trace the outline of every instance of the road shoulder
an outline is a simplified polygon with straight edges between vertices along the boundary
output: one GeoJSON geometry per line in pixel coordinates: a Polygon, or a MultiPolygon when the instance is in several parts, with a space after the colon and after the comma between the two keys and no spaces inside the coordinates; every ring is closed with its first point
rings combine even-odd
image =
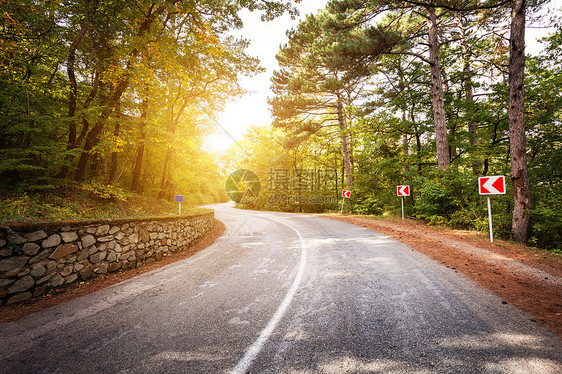
{"type": "Polygon", "coordinates": [[[562,257],[544,251],[536,250],[521,245],[500,240],[490,243],[485,234],[472,231],[433,227],[411,220],[404,222],[393,220],[384,220],[365,217],[333,215],[322,215],[325,217],[340,220],[364,227],[392,237],[445,266],[463,274],[476,282],[482,287],[491,291],[503,299],[503,304],[508,303],[529,314],[531,320],[562,337],[562,257]]]}

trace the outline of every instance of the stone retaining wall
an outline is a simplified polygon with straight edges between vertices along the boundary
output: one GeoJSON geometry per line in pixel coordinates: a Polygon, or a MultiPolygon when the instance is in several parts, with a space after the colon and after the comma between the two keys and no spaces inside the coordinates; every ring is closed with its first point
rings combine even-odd
{"type": "Polygon", "coordinates": [[[0,227],[0,305],[10,304],[26,300],[44,294],[56,288],[111,272],[138,267],[145,263],[155,261],[175,252],[185,249],[203,236],[214,226],[214,212],[202,213],[173,217],[64,222],[29,225],[25,224],[11,225],[0,227]]]}

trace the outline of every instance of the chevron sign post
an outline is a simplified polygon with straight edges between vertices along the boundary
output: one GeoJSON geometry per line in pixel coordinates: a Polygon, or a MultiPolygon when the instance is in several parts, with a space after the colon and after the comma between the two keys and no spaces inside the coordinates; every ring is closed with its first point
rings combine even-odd
{"type": "Polygon", "coordinates": [[[505,176],[489,176],[484,177],[478,177],[479,191],[480,195],[487,195],[504,194],[506,193],[505,182],[505,176]]]}
{"type": "Polygon", "coordinates": [[[406,196],[410,196],[410,186],[408,185],[398,185],[397,188],[397,196],[401,197],[402,215],[402,221],[404,221],[404,197],[406,196]]]}
{"type": "Polygon", "coordinates": [[[406,196],[410,196],[410,186],[408,185],[401,185],[397,186],[397,196],[403,197],[406,196]]]}
{"type": "Polygon", "coordinates": [[[491,206],[490,195],[504,194],[506,193],[505,182],[505,176],[487,176],[483,177],[479,177],[478,179],[479,195],[487,195],[487,203],[488,209],[489,223],[490,241],[493,242],[493,234],[492,219],[491,206]]]}
{"type": "Polygon", "coordinates": [[[341,214],[343,214],[344,203],[346,198],[351,198],[351,192],[352,191],[343,189],[342,192],[342,201],[341,214]]]}

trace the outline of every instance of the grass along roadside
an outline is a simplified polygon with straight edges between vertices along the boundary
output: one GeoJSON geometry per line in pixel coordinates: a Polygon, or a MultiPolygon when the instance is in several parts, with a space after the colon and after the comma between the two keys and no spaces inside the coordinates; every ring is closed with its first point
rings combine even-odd
{"type": "MultiPolygon", "coordinates": [[[[178,204],[171,199],[168,200],[127,192],[116,186],[89,183],[81,185],[62,185],[55,191],[51,190],[47,192],[0,192],[0,224],[13,223],[35,223],[53,221],[96,219],[129,218],[155,216],[178,215],[178,204]]],[[[194,204],[187,201],[182,206],[182,213],[188,213],[201,211],[194,204]]]]}

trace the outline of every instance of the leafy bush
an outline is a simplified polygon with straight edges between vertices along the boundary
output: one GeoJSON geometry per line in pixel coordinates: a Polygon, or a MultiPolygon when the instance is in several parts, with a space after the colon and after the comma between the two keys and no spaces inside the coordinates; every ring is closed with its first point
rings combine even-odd
{"type": "MultiPolygon", "coordinates": [[[[464,172],[457,171],[453,173],[442,173],[432,178],[428,177],[418,177],[415,181],[415,212],[416,216],[423,219],[430,224],[441,224],[464,229],[473,229],[484,232],[488,232],[488,220],[486,199],[478,194],[477,185],[477,179],[470,171],[464,172]]],[[[512,201],[510,197],[510,186],[507,184],[507,193],[492,199],[493,228],[495,237],[509,238],[511,234],[511,221],[512,201]]]]}
{"type": "Polygon", "coordinates": [[[120,187],[114,185],[108,184],[104,184],[98,181],[91,181],[78,186],[81,190],[89,192],[93,197],[104,200],[112,200],[125,201],[132,194],[127,192],[120,187]]]}
{"type": "Polygon", "coordinates": [[[426,177],[418,177],[415,181],[416,201],[415,212],[418,217],[428,220],[436,221],[435,216],[440,216],[447,222],[453,221],[462,226],[467,226],[467,222],[460,218],[464,216],[458,214],[459,211],[471,210],[471,202],[476,197],[474,192],[475,188],[474,176],[458,172],[454,173],[445,172],[439,174],[432,178],[426,177]]]}
{"type": "Polygon", "coordinates": [[[369,196],[365,198],[359,198],[355,206],[354,212],[359,214],[374,215],[380,215],[384,212],[385,208],[383,201],[376,196],[369,196]]]}
{"type": "Polygon", "coordinates": [[[465,229],[474,229],[478,231],[488,231],[488,220],[484,209],[476,209],[472,206],[457,210],[451,216],[448,224],[453,227],[465,229]]]}
{"type": "Polygon", "coordinates": [[[548,202],[544,201],[538,201],[532,213],[531,222],[530,244],[532,244],[542,248],[553,249],[561,249],[562,237],[562,203],[558,200],[548,202]]]}

